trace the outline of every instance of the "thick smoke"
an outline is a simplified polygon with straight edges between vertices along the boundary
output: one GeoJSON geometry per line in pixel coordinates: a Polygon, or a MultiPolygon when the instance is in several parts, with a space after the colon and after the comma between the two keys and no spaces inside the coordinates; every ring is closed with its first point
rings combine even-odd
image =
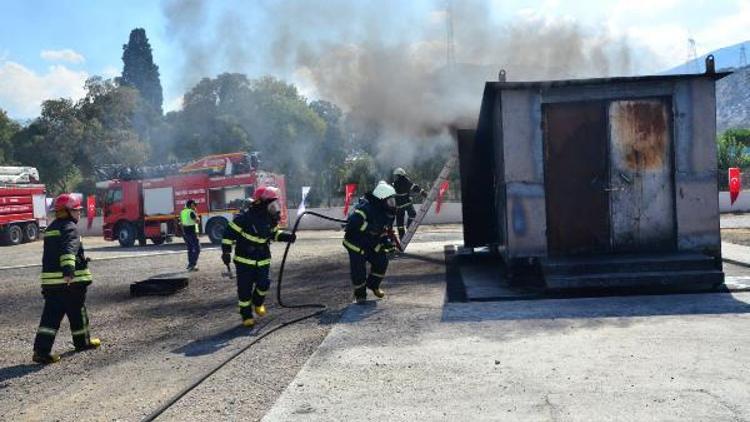
{"type": "Polygon", "coordinates": [[[425,154],[427,147],[451,142],[450,127],[472,127],[476,120],[485,81],[496,80],[499,69],[506,69],[509,80],[532,80],[624,75],[632,73],[632,54],[626,40],[613,38],[604,29],[583,28],[569,20],[549,21],[542,17],[514,15],[510,23],[498,24],[491,18],[490,2],[475,0],[453,2],[450,15],[446,11],[447,1],[436,1],[432,13],[416,23],[406,22],[403,15],[409,16],[409,2],[385,1],[353,2],[346,0],[308,1],[284,0],[258,4],[272,32],[264,34],[268,53],[248,39],[247,25],[230,10],[224,11],[212,42],[195,37],[195,32],[210,21],[205,15],[206,5],[198,0],[187,2],[166,2],[164,9],[169,21],[169,30],[180,43],[186,56],[185,81],[190,83],[210,74],[205,63],[218,63],[226,68],[212,68],[213,73],[228,70],[242,71],[255,60],[264,65],[267,72],[284,78],[293,78],[315,97],[331,101],[343,108],[354,125],[378,128],[377,159],[396,165],[407,165],[425,154]],[[455,63],[446,64],[446,20],[451,17],[454,29],[455,63]]]}

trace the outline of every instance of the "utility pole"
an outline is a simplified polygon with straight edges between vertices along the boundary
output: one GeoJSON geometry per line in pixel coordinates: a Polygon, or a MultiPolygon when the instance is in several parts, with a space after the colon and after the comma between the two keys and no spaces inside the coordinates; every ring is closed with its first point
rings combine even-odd
{"type": "Polygon", "coordinates": [[[455,63],[455,49],[454,40],[453,17],[453,9],[452,0],[446,0],[447,4],[446,5],[446,63],[447,67],[452,67],[455,63]]]}
{"type": "Polygon", "coordinates": [[[687,63],[688,73],[699,73],[699,68],[697,59],[696,42],[691,36],[688,40],[688,54],[687,63]]]}
{"type": "Polygon", "coordinates": [[[744,42],[740,49],[739,66],[740,68],[745,67],[748,65],[747,61],[746,48],[744,42]]]}

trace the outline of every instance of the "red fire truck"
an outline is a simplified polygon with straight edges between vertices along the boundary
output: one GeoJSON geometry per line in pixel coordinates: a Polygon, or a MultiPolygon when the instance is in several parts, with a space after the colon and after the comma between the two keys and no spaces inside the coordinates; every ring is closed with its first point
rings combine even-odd
{"type": "Polygon", "coordinates": [[[224,229],[233,216],[241,210],[247,198],[251,197],[256,186],[274,186],[280,188],[282,195],[282,224],[286,223],[287,214],[284,176],[257,170],[257,160],[245,153],[233,153],[205,157],[181,168],[174,174],[169,174],[159,177],[127,179],[121,178],[97,183],[100,199],[103,203],[103,233],[106,240],[118,240],[122,247],[132,246],[136,240],[143,246],[148,238],[156,245],[170,240],[174,236],[182,236],[178,215],[190,198],[195,201],[200,219],[200,230],[215,244],[220,244],[224,229]]]}
{"type": "Polygon", "coordinates": [[[44,185],[38,183],[39,178],[37,170],[31,167],[0,167],[0,244],[13,245],[36,240],[39,236],[39,230],[47,227],[46,208],[46,190],[44,185]]]}

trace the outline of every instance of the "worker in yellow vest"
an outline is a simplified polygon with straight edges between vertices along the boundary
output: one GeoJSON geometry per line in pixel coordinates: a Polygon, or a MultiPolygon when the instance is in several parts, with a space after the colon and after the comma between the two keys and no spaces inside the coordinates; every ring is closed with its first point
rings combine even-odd
{"type": "Polygon", "coordinates": [[[196,203],[193,199],[187,201],[185,207],[180,214],[180,220],[183,234],[183,238],[187,247],[188,262],[187,271],[198,271],[197,263],[201,248],[198,236],[198,219],[196,211],[196,203]]]}

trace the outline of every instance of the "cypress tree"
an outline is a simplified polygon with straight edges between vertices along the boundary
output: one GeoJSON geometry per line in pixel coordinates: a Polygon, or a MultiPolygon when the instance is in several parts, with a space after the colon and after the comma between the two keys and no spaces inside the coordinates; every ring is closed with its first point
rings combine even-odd
{"type": "Polygon", "coordinates": [[[123,85],[130,86],[138,90],[143,98],[152,108],[156,112],[162,115],[163,94],[159,76],[158,66],[154,65],[151,47],[145,32],[144,28],[136,28],[131,31],[128,44],[123,45],[123,53],[122,58],[124,65],[120,81],[123,85]]]}

